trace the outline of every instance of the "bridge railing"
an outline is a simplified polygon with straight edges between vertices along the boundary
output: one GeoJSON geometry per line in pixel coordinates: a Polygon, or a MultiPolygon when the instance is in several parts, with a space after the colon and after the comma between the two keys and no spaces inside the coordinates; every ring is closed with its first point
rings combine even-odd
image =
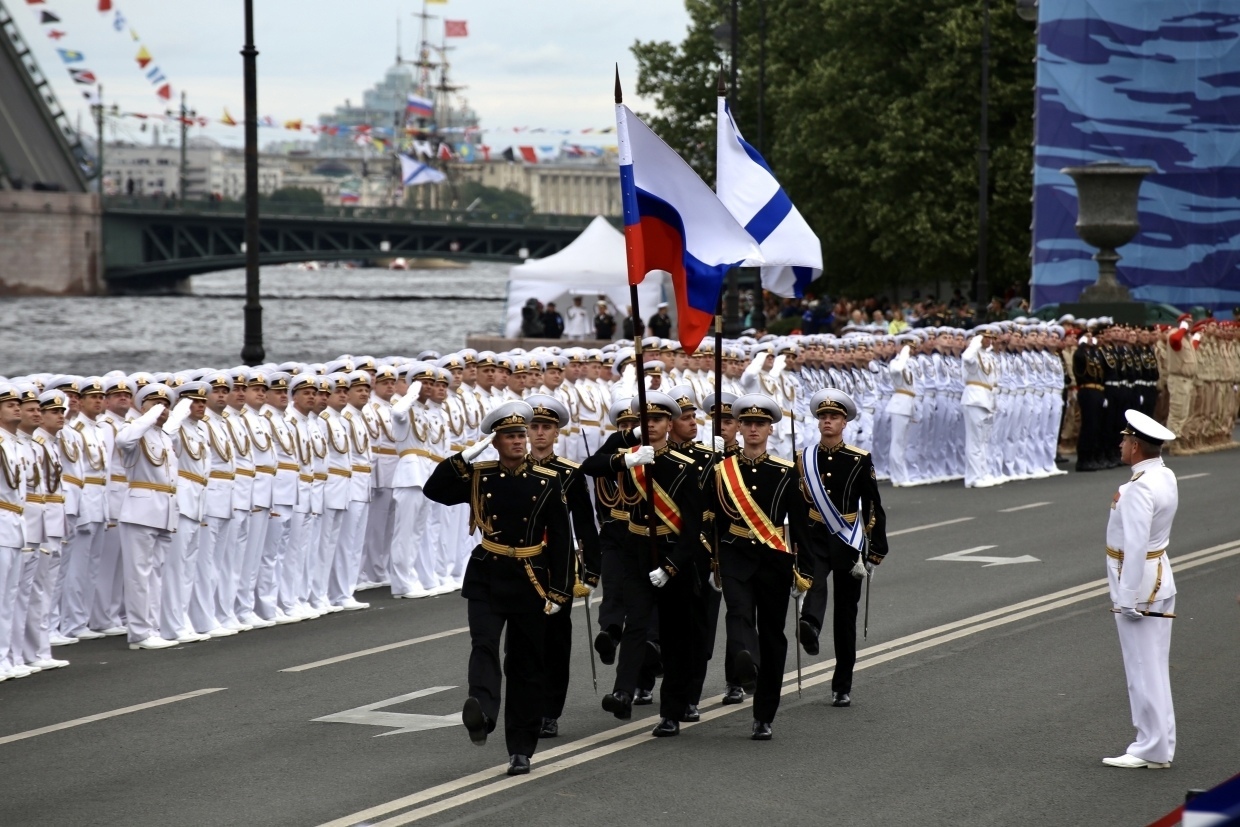
{"type": "MultiPolygon", "coordinates": [[[[430,210],[401,207],[337,206],[276,201],[262,201],[260,205],[260,216],[276,218],[295,218],[370,221],[389,223],[432,224],[460,224],[584,229],[594,217],[590,216],[547,214],[512,214],[457,210],[430,210]]],[[[244,202],[225,200],[220,201],[191,199],[183,202],[178,199],[161,196],[108,196],[103,201],[104,212],[164,213],[201,216],[214,215],[237,217],[245,214],[244,202]]]]}

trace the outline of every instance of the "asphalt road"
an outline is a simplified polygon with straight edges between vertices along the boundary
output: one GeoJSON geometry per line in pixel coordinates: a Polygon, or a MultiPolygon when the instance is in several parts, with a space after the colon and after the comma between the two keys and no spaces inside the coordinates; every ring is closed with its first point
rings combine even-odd
{"type": "MultiPolygon", "coordinates": [[[[0,825],[232,825],[471,824],[626,825],[636,823],[799,824],[835,821],[852,825],[1146,824],[1181,802],[1186,788],[1213,786],[1240,771],[1236,744],[1240,570],[1239,453],[1170,459],[1182,483],[1171,552],[1179,590],[1171,669],[1180,738],[1171,771],[1124,771],[1101,766],[1100,757],[1122,753],[1132,736],[1120,653],[1103,581],[1106,513],[1126,468],[967,491],[956,484],[884,491],[892,551],[873,581],[870,634],[862,644],[851,709],[829,708],[830,637],[820,658],[803,657],[804,689],[798,698],[791,651],[784,700],[769,744],[749,741],[750,705],[720,707],[721,657],[712,662],[702,723],[685,727],[678,739],[652,739],[653,706],[623,724],[602,711],[591,686],[582,608],[573,609],[579,648],[560,738],[542,742],[530,777],[508,779],[502,736],[476,749],[458,723],[468,650],[464,605],[458,596],[399,602],[369,591],[372,609],[161,651],[130,652],[118,638],[57,649],[70,668],[0,685],[0,825]],[[930,559],[970,550],[969,556],[1038,559],[1008,564],[930,559]],[[385,724],[315,721],[346,716],[385,724]],[[341,660],[334,659],[392,644],[405,644],[341,660]]],[[[612,669],[600,665],[600,693],[610,688],[612,669]]]]}

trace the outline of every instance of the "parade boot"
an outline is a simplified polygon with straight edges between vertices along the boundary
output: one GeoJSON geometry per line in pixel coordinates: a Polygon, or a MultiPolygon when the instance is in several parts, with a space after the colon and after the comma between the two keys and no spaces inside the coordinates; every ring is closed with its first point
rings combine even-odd
{"type": "Polygon", "coordinates": [[[468,697],[464,704],[462,714],[462,719],[473,744],[480,746],[485,745],[492,723],[486,714],[482,710],[480,702],[475,697],[468,697]]]}
{"type": "Polygon", "coordinates": [[[770,724],[755,720],[753,723],[751,739],[757,741],[767,741],[772,739],[772,730],[770,724]]]}
{"type": "Polygon", "coordinates": [[[652,731],[653,737],[670,737],[678,735],[680,730],[680,726],[679,722],[671,718],[662,718],[660,722],[652,731]]]}
{"type": "Polygon", "coordinates": [[[631,718],[633,701],[627,693],[623,692],[614,692],[603,697],[602,702],[602,708],[611,713],[618,719],[623,720],[627,720],[631,718]]]}

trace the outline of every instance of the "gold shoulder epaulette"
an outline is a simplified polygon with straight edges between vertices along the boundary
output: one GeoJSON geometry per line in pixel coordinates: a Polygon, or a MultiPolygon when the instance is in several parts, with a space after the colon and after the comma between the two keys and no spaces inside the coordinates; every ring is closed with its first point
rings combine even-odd
{"type": "Polygon", "coordinates": [[[319,418],[325,421],[329,419],[326,409],[318,414],[319,418]]]}
{"type": "Polygon", "coordinates": [[[532,465],[531,470],[546,476],[557,477],[559,472],[554,469],[539,465],[532,465]]]}
{"type": "Polygon", "coordinates": [[[489,461],[481,461],[472,463],[473,468],[476,470],[487,470],[495,468],[499,465],[498,461],[491,460],[489,461]]]}
{"type": "Polygon", "coordinates": [[[85,423],[84,421],[79,419],[78,421],[73,424],[73,429],[80,433],[84,431],[85,423]]]}
{"type": "Polygon", "coordinates": [[[1144,475],[1145,471],[1141,471],[1136,473],[1131,477],[1130,482],[1134,482],[1140,479],[1144,475]]]}
{"type": "Polygon", "coordinates": [[[669,450],[668,453],[673,457],[685,463],[693,463],[694,459],[686,455],[675,450],[669,450]]]}
{"type": "Polygon", "coordinates": [[[856,453],[860,455],[865,456],[869,455],[869,452],[864,449],[858,447],[853,445],[846,444],[845,447],[848,450],[856,453]]]}
{"type": "Polygon", "coordinates": [[[343,415],[346,420],[352,421],[353,415],[351,411],[346,410],[343,415]]]}
{"type": "Polygon", "coordinates": [[[782,467],[794,467],[795,463],[791,461],[778,456],[768,455],[768,459],[773,463],[782,467]]]}
{"type": "Polygon", "coordinates": [[[580,463],[568,458],[564,457],[557,457],[559,463],[568,467],[575,469],[580,467],[580,463]]]}

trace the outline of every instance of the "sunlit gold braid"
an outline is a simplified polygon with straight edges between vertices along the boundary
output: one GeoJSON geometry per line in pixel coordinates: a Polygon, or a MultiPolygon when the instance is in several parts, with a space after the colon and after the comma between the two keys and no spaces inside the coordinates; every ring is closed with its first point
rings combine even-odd
{"type": "Polygon", "coordinates": [[[193,460],[198,461],[202,460],[207,449],[205,445],[202,445],[200,451],[195,455],[192,441],[189,440],[183,426],[180,428],[181,442],[186,452],[193,460]]]}
{"type": "Polygon", "coordinates": [[[157,459],[153,456],[146,442],[145,435],[138,440],[142,451],[148,461],[155,467],[160,467],[164,465],[167,459],[167,448],[163,449],[157,459]]]}

